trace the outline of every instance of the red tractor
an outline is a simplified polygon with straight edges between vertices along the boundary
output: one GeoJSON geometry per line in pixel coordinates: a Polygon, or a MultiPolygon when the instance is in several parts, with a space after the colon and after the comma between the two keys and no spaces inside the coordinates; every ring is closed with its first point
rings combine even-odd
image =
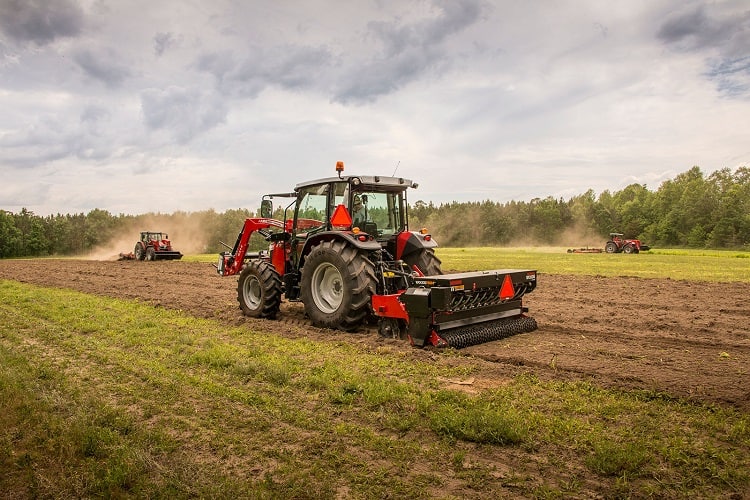
{"type": "Polygon", "coordinates": [[[307,317],[318,327],[352,331],[369,322],[377,322],[380,335],[396,338],[409,338],[413,346],[452,346],[457,348],[489,341],[536,329],[536,320],[525,315],[528,309],[522,306],[522,296],[536,288],[536,270],[497,270],[443,275],[440,262],[433,251],[438,245],[426,230],[410,231],[408,224],[407,190],[418,186],[409,179],[380,176],[342,176],[343,162],[336,164],[338,176],[300,183],[292,192],[265,195],[261,202],[261,218],[247,218],[233,247],[219,255],[217,270],[221,276],[238,275],[237,297],[242,313],[252,317],[275,319],[283,299],[303,302],[307,317]],[[268,250],[248,252],[250,238],[256,232],[269,243],[268,250]],[[274,198],[290,198],[281,221],[272,218],[274,198]]]}
{"type": "Polygon", "coordinates": [[[610,239],[605,246],[605,251],[608,253],[624,253],[629,254],[634,253],[638,254],[641,250],[646,251],[650,249],[650,247],[641,243],[639,239],[623,239],[623,233],[610,233],[610,239]]]}
{"type": "Polygon", "coordinates": [[[173,249],[171,243],[167,234],[159,232],[145,231],[140,233],[140,240],[135,245],[134,251],[132,255],[135,260],[143,260],[147,261],[160,260],[177,260],[182,258],[182,253],[173,249]]]}

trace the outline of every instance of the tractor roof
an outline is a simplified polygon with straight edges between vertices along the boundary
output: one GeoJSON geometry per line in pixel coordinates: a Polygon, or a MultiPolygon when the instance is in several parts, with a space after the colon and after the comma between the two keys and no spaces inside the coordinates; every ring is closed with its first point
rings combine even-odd
{"type": "Polygon", "coordinates": [[[295,186],[295,192],[305,187],[336,182],[347,182],[356,185],[360,185],[389,188],[392,190],[404,190],[410,187],[417,188],[418,184],[409,179],[384,176],[353,176],[332,177],[308,181],[300,183],[295,186]]]}

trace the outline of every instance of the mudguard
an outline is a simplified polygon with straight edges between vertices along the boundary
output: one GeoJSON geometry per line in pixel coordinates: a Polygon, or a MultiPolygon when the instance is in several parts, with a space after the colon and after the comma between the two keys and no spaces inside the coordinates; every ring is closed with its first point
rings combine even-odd
{"type": "Polygon", "coordinates": [[[431,234],[423,234],[419,232],[405,231],[398,235],[396,242],[395,254],[395,258],[403,260],[405,256],[421,251],[427,248],[435,248],[438,246],[436,241],[432,239],[431,234]]]}

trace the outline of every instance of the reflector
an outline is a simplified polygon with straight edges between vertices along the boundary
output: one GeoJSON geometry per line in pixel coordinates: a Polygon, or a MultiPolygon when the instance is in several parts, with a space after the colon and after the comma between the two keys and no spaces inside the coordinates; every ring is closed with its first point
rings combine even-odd
{"type": "Polygon", "coordinates": [[[351,217],[347,209],[343,204],[339,204],[334,211],[330,221],[333,226],[350,227],[352,223],[351,217]]]}
{"type": "Polygon", "coordinates": [[[511,299],[515,294],[515,292],[510,275],[506,274],[501,288],[499,293],[499,297],[503,300],[511,299]]]}

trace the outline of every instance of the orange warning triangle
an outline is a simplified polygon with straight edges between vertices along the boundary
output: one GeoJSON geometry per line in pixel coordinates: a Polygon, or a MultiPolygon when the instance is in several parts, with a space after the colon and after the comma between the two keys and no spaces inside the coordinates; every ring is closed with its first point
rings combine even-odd
{"type": "Polygon", "coordinates": [[[351,226],[352,222],[351,216],[346,208],[343,204],[339,204],[335,209],[332,215],[331,220],[331,224],[334,226],[340,226],[347,227],[351,226]]]}
{"type": "Polygon", "coordinates": [[[506,275],[498,295],[502,300],[506,300],[512,298],[515,294],[515,292],[510,275],[506,275]]]}

